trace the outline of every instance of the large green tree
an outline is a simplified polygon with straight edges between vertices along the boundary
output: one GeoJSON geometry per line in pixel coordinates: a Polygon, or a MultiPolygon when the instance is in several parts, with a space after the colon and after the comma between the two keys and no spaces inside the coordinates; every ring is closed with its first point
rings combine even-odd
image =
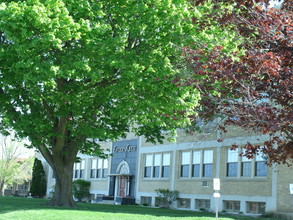
{"type": "Polygon", "coordinates": [[[72,196],[72,184],[73,166],[77,153],[103,154],[100,146],[88,140],[93,137],[102,140],[112,140],[123,136],[131,130],[138,135],[144,135],[151,141],[163,139],[162,131],[166,130],[170,131],[185,125],[188,110],[195,105],[198,99],[198,93],[190,91],[188,87],[177,87],[173,82],[179,71],[178,58],[181,52],[178,48],[187,44],[196,29],[192,28],[190,5],[187,0],[123,0],[117,1],[103,0],[2,0],[0,7],[0,108],[2,119],[1,128],[12,127],[20,137],[29,137],[33,147],[37,148],[52,168],[56,176],[55,192],[50,204],[57,206],[75,206],[72,196]]]}

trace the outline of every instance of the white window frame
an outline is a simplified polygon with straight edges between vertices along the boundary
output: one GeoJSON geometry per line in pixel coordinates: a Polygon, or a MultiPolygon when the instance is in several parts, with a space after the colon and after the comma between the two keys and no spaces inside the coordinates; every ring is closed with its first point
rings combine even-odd
{"type": "Polygon", "coordinates": [[[237,176],[228,176],[228,164],[233,162],[230,161],[236,161],[235,160],[235,158],[232,160],[229,157],[229,152],[233,152],[229,149],[231,148],[227,148],[226,153],[227,157],[226,162],[226,178],[260,178],[267,177],[268,175],[268,168],[266,164],[266,166],[265,175],[258,175],[257,170],[257,163],[261,162],[262,163],[266,161],[266,159],[261,155],[255,155],[255,157],[250,159],[240,154],[241,151],[243,155],[245,151],[245,149],[241,148],[236,149],[235,152],[237,152],[238,156],[237,161],[237,176]],[[249,174],[251,175],[244,175],[244,165],[249,163],[249,174]]]}
{"type": "Polygon", "coordinates": [[[73,178],[76,179],[83,179],[85,178],[84,174],[85,166],[85,160],[81,160],[80,162],[74,163],[74,169],[73,174],[74,174],[73,178]]]}
{"type": "Polygon", "coordinates": [[[106,179],[107,177],[108,172],[108,168],[109,160],[108,159],[98,158],[94,158],[92,159],[91,160],[90,178],[91,179],[106,179]]]}
{"type": "Polygon", "coordinates": [[[180,151],[180,170],[179,177],[183,179],[189,178],[202,179],[209,179],[213,177],[214,157],[214,149],[196,149],[198,150],[180,151]],[[211,165],[211,176],[204,176],[204,169],[206,165],[211,165]],[[182,166],[188,166],[188,176],[182,176],[182,170],[185,168],[182,166]],[[197,176],[194,175],[194,171],[195,165],[199,166],[199,175],[197,176]],[[190,162],[187,165],[187,161],[184,161],[183,154],[187,154],[188,152],[190,156],[189,160],[188,158],[186,159],[190,162]],[[207,158],[208,154],[210,154],[209,157],[208,156],[207,158]]]}
{"type": "Polygon", "coordinates": [[[145,154],[144,157],[143,176],[143,178],[148,179],[166,179],[170,178],[171,160],[171,153],[169,152],[159,152],[161,153],[145,154]],[[163,174],[163,169],[167,168],[168,166],[169,168],[169,172],[167,177],[164,177],[163,174]],[[157,172],[158,175],[155,175],[155,169],[157,172]],[[148,175],[146,177],[146,171],[148,171],[148,175]]]}

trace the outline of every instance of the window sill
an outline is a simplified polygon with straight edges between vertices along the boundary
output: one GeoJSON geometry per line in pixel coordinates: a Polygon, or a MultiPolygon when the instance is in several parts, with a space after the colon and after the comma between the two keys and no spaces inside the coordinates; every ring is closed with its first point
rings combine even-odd
{"type": "Polygon", "coordinates": [[[268,177],[226,177],[221,181],[227,182],[231,182],[246,181],[251,182],[255,181],[260,182],[265,182],[269,180],[268,177]]]}
{"type": "Polygon", "coordinates": [[[146,181],[162,181],[166,182],[170,181],[170,178],[144,178],[141,180],[146,181]]]}

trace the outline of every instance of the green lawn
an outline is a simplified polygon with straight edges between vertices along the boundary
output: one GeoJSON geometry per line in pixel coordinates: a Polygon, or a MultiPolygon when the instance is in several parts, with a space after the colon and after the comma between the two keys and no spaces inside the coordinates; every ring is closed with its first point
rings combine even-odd
{"type": "MultiPolygon", "coordinates": [[[[68,209],[70,208],[50,207],[44,206],[47,200],[41,199],[34,199],[11,197],[0,197],[0,220],[72,220],[96,220],[100,219],[115,220],[155,220],[159,219],[166,220],[210,220],[215,219],[214,214],[210,213],[176,210],[170,210],[158,208],[154,208],[135,206],[106,205],[96,204],[78,204],[78,208],[68,209]]],[[[258,218],[234,216],[220,216],[220,220],[233,220],[231,219],[247,220],[251,219],[260,220],[263,218],[258,218]]]]}

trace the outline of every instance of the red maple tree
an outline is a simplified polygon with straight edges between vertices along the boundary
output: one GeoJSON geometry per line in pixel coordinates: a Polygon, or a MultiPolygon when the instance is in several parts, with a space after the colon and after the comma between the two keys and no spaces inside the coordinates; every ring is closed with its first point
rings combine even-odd
{"type": "MultiPolygon", "coordinates": [[[[264,4],[255,5],[252,1],[239,0],[234,2],[236,9],[241,7],[241,12],[230,12],[218,18],[219,25],[226,26],[231,24],[235,25],[237,33],[246,39],[241,46],[247,52],[237,60],[231,58],[238,56],[238,52],[227,55],[220,44],[211,51],[203,46],[194,49],[188,47],[184,48],[184,53],[187,59],[188,66],[192,69],[192,74],[183,84],[180,80],[180,85],[191,85],[200,90],[203,97],[198,108],[198,117],[208,120],[214,117],[226,117],[223,126],[218,126],[222,131],[226,131],[226,127],[230,125],[268,135],[267,141],[257,145],[249,143],[243,146],[246,150],[245,156],[252,157],[257,153],[264,153],[268,158],[268,164],[277,163],[282,163],[290,165],[293,159],[293,20],[292,1],[285,1],[281,9],[269,8],[269,1],[257,1],[264,4]]],[[[233,148],[239,147],[236,142],[233,148]]],[[[203,1],[195,1],[197,5],[203,1]]]]}

